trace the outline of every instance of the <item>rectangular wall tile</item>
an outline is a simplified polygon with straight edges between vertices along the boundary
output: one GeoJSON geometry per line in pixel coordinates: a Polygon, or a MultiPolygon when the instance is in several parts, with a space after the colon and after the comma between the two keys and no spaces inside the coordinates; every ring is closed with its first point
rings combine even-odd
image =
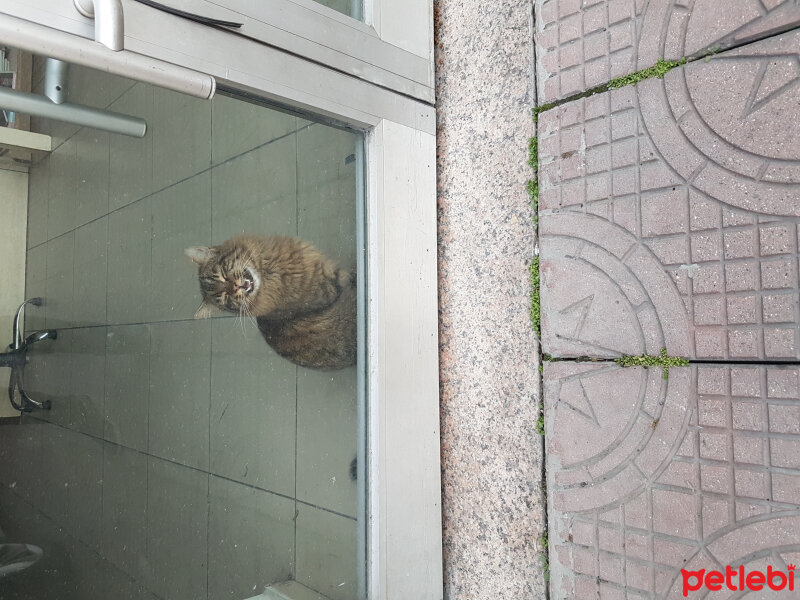
{"type": "Polygon", "coordinates": [[[149,406],[149,432],[148,453],[204,470],[209,467],[209,415],[210,393],[211,337],[211,321],[193,321],[153,324],[150,355],[149,406]]]}
{"type": "Polygon", "coordinates": [[[148,464],[147,553],[151,570],[149,588],[158,596],[175,600],[199,600],[207,598],[207,578],[208,558],[207,547],[208,525],[208,474],[150,456],[148,464]]]}
{"type": "Polygon", "coordinates": [[[212,325],[211,436],[211,472],[222,476],[290,496],[294,496],[295,484],[296,366],[275,354],[251,322],[246,322],[244,332],[236,321],[229,319],[216,319],[212,325]]]}
{"type": "Polygon", "coordinates": [[[356,522],[351,519],[313,507],[298,503],[297,530],[297,562],[295,580],[333,600],[350,600],[355,597],[357,592],[356,543],[356,522]]]}
{"type": "Polygon", "coordinates": [[[104,439],[115,443],[142,451],[146,451],[148,446],[148,412],[150,367],[151,327],[147,325],[133,325],[131,326],[108,327],[106,347],[106,383],[104,439]]]}
{"type": "Polygon", "coordinates": [[[209,598],[239,600],[259,593],[270,583],[290,579],[294,570],[295,504],[293,500],[236,483],[211,476],[209,496],[209,598]]]}

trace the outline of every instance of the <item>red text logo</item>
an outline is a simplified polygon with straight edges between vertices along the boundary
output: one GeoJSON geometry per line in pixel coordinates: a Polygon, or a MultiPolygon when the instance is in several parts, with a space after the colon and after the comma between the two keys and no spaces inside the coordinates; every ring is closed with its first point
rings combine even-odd
{"type": "Polygon", "coordinates": [[[760,571],[754,571],[746,572],[744,566],[739,566],[737,570],[728,565],[725,570],[724,575],[721,571],[700,569],[696,571],[681,570],[683,586],[682,590],[683,596],[687,598],[689,591],[697,591],[703,588],[713,591],[721,590],[723,586],[732,591],[742,591],[746,590],[757,591],[767,588],[778,591],[786,589],[794,591],[795,582],[794,577],[795,565],[789,564],[786,571],[776,570],[771,566],[767,567],[766,572],[760,571]]]}

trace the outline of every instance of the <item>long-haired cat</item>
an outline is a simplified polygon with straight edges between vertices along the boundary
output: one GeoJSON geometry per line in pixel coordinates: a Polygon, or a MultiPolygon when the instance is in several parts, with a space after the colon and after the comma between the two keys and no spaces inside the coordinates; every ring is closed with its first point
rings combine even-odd
{"type": "Polygon", "coordinates": [[[206,318],[218,310],[231,312],[246,317],[255,317],[259,329],[268,344],[281,356],[301,366],[326,370],[340,369],[356,364],[356,329],[357,309],[355,276],[339,267],[316,248],[307,242],[292,237],[243,235],[234,237],[217,246],[192,246],[184,251],[199,267],[199,280],[203,300],[194,318],[206,318]]]}

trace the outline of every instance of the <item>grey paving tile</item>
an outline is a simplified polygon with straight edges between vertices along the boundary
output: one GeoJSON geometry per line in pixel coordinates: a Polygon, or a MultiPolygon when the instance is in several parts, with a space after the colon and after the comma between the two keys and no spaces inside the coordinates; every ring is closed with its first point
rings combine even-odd
{"type": "Polygon", "coordinates": [[[682,594],[681,567],[691,571],[743,566],[748,572],[769,566],[783,572],[800,557],[800,387],[800,368],[796,365],[699,365],[671,368],[665,380],[660,369],[621,368],[611,363],[546,362],[544,366],[551,587],[551,598],[681,598],[682,594]]]}
{"type": "Polygon", "coordinates": [[[767,37],[800,24],[800,6],[793,0],[772,0],[768,2],[742,1],[720,10],[718,4],[710,1],[626,0],[535,0],[535,30],[537,93],[539,105],[565,98],[605,83],[612,79],[652,66],[660,59],[672,60],[699,55],[711,50],[717,51],[767,37]]]}
{"type": "Polygon", "coordinates": [[[800,148],[795,141],[800,133],[800,108],[796,102],[798,74],[790,55],[800,42],[800,32],[795,31],[720,54],[709,61],[698,61],[670,71],[663,80],[654,79],[562,105],[539,116],[539,164],[543,351],[554,356],[656,354],[665,347],[669,354],[704,359],[785,361],[800,359],[800,300],[798,296],[798,228],[800,224],[800,148]]]}

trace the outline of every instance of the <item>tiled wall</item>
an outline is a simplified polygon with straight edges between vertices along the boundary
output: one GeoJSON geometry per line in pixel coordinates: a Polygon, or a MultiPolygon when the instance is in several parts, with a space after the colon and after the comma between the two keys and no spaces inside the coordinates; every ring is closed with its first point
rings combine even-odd
{"type": "Polygon", "coordinates": [[[356,486],[348,471],[356,450],[356,369],[327,373],[302,369],[275,355],[252,325],[224,315],[200,322],[191,318],[200,301],[196,269],[182,253],[187,245],[221,242],[237,232],[292,234],[309,240],[347,267],[355,266],[355,135],[220,95],[210,102],[72,67],[70,100],[144,118],[149,131],[142,141],[46,121],[34,125],[54,137],[55,151],[31,169],[26,296],[43,295],[45,307],[30,310],[27,329],[58,328],[58,341],[41,343],[26,372],[30,393],[53,397],[53,409],[0,432],[0,527],[46,549],[44,560],[14,581],[16,597],[94,598],[241,599],[258,594],[266,583],[293,578],[335,600],[352,600],[356,594],[356,486]]]}
{"type": "MultiPolygon", "coordinates": [[[[12,325],[17,308],[23,300],[25,267],[25,230],[27,199],[27,187],[28,177],[26,173],[0,169],[0,216],[0,254],[3,266],[3,279],[0,285],[0,350],[4,350],[12,338],[12,325]]],[[[0,418],[13,416],[17,414],[9,403],[0,403],[0,418]]],[[[7,369],[0,369],[0,390],[7,390],[9,374],[7,369]]]]}

